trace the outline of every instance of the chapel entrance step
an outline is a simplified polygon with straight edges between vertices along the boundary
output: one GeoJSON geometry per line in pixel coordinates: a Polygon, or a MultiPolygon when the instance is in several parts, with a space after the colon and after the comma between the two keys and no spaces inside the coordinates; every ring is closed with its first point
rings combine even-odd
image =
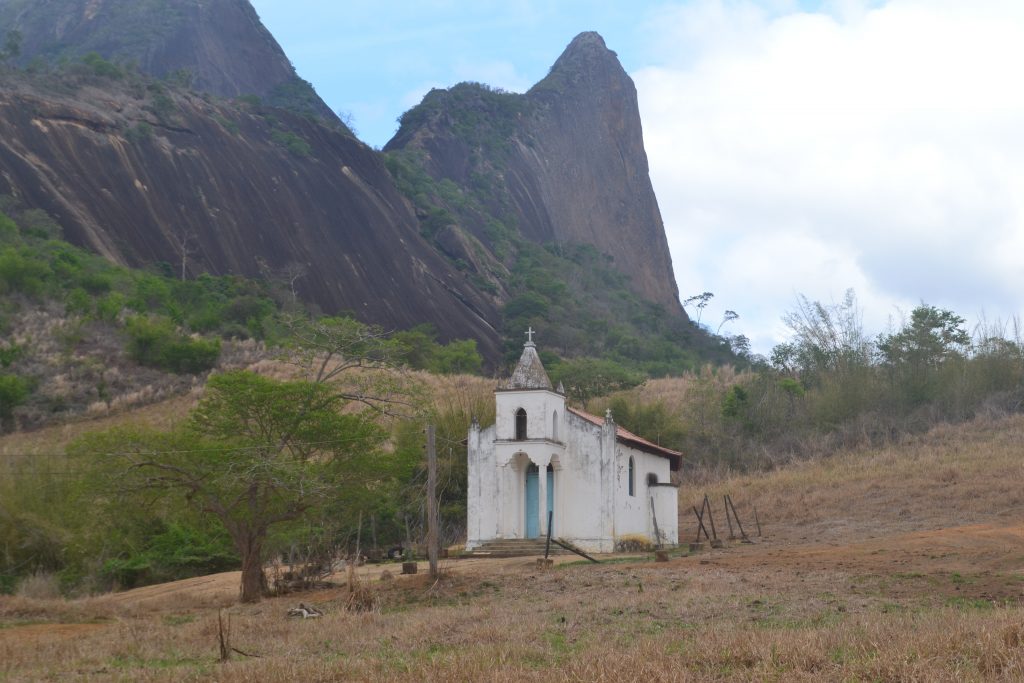
{"type": "MultiPolygon", "coordinates": [[[[476,557],[515,557],[544,556],[546,539],[497,539],[485,542],[471,552],[470,555],[476,557]]],[[[568,552],[552,542],[548,555],[564,555],[568,552]]]]}

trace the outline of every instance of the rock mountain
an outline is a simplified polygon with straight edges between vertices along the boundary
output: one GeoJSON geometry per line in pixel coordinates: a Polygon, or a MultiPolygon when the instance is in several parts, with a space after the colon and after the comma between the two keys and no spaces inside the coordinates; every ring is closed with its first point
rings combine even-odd
{"type": "Polygon", "coordinates": [[[141,71],[158,77],[187,72],[195,89],[226,97],[255,94],[271,104],[290,104],[328,118],[335,118],[330,108],[322,102],[308,82],[298,77],[291,63],[270,32],[265,28],[248,0],[0,0],[0,35],[13,28],[21,33],[23,45],[17,62],[23,67],[40,58],[52,61],[80,57],[94,51],[108,60],[136,64],[141,71]]]}
{"type": "Polygon", "coordinates": [[[491,362],[501,357],[504,329],[503,305],[516,293],[515,262],[524,244],[591,245],[622,275],[636,296],[685,324],[659,210],[649,177],[634,86],[614,55],[595,32],[575,38],[544,80],[522,95],[502,93],[474,83],[432,92],[402,119],[401,129],[381,154],[357,140],[298,76],[247,0],[0,0],[0,36],[15,28],[23,37],[19,69],[0,72],[0,191],[57,217],[70,240],[127,265],[184,262],[188,274],[235,272],[256,277],[267,270],[303,269],[299,294],[327,312],[350,312],[367,321],[398,329],[429,321],[445,339],[473,337],[491,362]],[[75,56],[91,54],[138,68],[118,68],[75,56]]]}
{"type": "Polygon", "coordinates": [[[590,31],[577,36],[555,63],[547,77],[523,95],[495,93],[479,86],[469,85],[429,92],[424,103],[403,117],[401,129],[384,150],[421,150],[426,169],[438,179],[448,179],[466,188],[480,175],[492,179],[490,204],[499,213],[495,200],[503,200],[522,236],[536,242],[570,242],[590,244],[611,257],[620,270],[629,275],[637,293],[675,313],[682,313],[662,220],[650,179],[634,84],[599,34],[590,31]]]}

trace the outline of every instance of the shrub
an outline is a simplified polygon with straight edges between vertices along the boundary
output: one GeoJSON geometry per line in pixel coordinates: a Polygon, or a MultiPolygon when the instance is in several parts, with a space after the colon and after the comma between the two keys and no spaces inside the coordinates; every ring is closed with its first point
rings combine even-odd
{"type": "Polygon", "coordinates": [[[482,358],[477,350],[476,340],[468,340],[456,340],[444,346],[437,347],[429,364],[428,368],[433,372],[441,374],[459,374],[464,373],[475,374],[480,372],[482,365],[482,358]]]}
{"type": "Polygon", "coordinates": [[[24,352],[24,348],[20,345],[16,344],[12,344],[5,346],[0,346],[0,367],[7,368],[16,360],[22,356],[24,352]]]}
{"type": "Polygon", "coordinates": [[[14,409],[26,401],[30,393],[30,386],[28,381],[18,376],[11,374],[2,374],[0,378],[0,431],[12,419],[14,409]]]}
{"type": "Polygon", "coordinates": [[[128,304],[127,298],[119,292],[112,292],[98,301],[96,305],[96,312],[98,319],[106,321],[114,321],[122,311],[128,304]]]}
{"type": "Polygon", "coordinates": [[[311,156],[312,150],[311,145],[305,140],[296,134],[290,131],[274,130],[271,135],[272,141],[288,150],[292,155],[303,158],[311,156]]]}
{"type": "Polygon", "coordinates": [[[116,80],[122,78],[124,74],[123,70],[115,64],[106,60],[96,52],[90,52],[81,58],[82,63],[90,67],[93,74],[99,77],[112,79],[116,80]]]}
{"type": "Polygon", "coordinates": [[[84,289],[80,288],[76,288],[68,292],[65,301],[65,308],[68,313],[80,315],[88,315],[92,309],[92,299],[84,289]]]}
{"type": "Polygon", "coordinates": [[[209,370],[215,366],[220,354],[221,348],[219,340],[180,338],[168,342],[163,350],[160,360],[160,367],[173,372],[195,374],[209,370]]]}
{"type": "Polygon", "coordinates": [[[18,292],[29,295],[38,295],[43,291],[45,279],[53,273],[48,265],[37,257],[26,251],[9,247],[0,251],[0,293],[13,292],[18,292]]]}
{"type": "Polygon", "coordinates": [[[140,364],[178,373],[199,373],[210,369],[215,365],[220,353],[220,342],[216,340],[196,339],[187,337],[178,332],[171,322],[165,318],[150,318],[137,316],[128,320],[126,327],[129,336],[128,351],[130,357],[140,364]]]}
{"type": "Polygon", "coordinates": [[[138,123],[127,129],[125,135],[126,139],[134,144],[137,144],[152,137],[153,130],[151,125],[144,121],[138,123]]]}

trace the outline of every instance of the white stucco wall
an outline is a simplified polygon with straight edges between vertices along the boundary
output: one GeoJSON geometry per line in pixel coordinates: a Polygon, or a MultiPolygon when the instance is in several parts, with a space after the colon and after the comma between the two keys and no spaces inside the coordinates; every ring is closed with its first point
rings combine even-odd
{"type": "Polygon", "coordinates": [[[670,460],[621,444],[617,448],[617,506],[615,534],[617,541],[626,537],[643,537],[652,543],[658,542],[654,524],[655,514],[662,544],[674,545],[678,543],[678,507],[675,487],[653,486],[648,483],[648,475],[655,475],[659,484],[670,483],[670,460]],[[634,495],[629,494],[629,458],[634,459],[634,495]],[[654,502],[654,514],[652,514],[652,498],[654,502]]]}
{"type": "Polygon", "coordinates": [[[501,529],[498,521],[501,509],[502,494],[498,486],[498,470],[495,463],[494,442],[494,425],[484,429],[471,427],[468,437],[467,450],[467,549],[478,547],[482,541],[500,537],[501,529]]]}

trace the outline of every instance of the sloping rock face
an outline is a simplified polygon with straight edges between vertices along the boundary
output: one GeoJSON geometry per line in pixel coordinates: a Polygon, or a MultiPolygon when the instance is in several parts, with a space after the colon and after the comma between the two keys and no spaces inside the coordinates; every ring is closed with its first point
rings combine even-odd
{"type": "MultiPolygon", "coordinates": [[[[611,257],[619,270],[630,277],[633,291],[683,317],[661,215],[649,176],[635,86],[601,36],[590,31],[576,37],[554,65],[548,76],[524,95],[497,93],[472,83],[430,92],[421,105],[404,116],[400,130],[384,151],[403,150],[418,153],[426,170],[437,179],[448,179],[465,188],[485,178],[495,192],[489,208],[494,215],[509,215],[522,236],[536,242],[570,242],[590,244],[611,257]]],[[[482,231],[476,231],[483,242],[488,238],[482,231]]]]}
{"type": "Polygon", "coordinates": [[[296,264],[307,272],[296,284],[300,295],[328,312],[351,312],[361,319],[394,329],[432,321],[446,338],[477,338],[486,357],[497,356],[497,335],[490,321],[500,319],[494,302],[479,293],[419,235],[419,224],[408,202],[398,193],[377,154],[342,130],[279,110],[248,109],[170,91],[159,116],[153,113],[152,98],[143,87],[140,94],[125,84],[82,85],[72,94],[61,94],[67,87],[48,91],[10,75],[0,78],[0,193],[18,196],[25,205],[45,209],[63,225],[68,240],[94,250],[117,262],[137,266],[163,261],[180,265],[185,245],[188,275],[233,273],[259,276],[261,259],[274,271],[296,264]]]}
{"type": "Polygon", "coordinates": [[[94,52],[109,60],[136,64],[141,71],[161,78],[182,70],[190,73],[195,89],[227,97],[255,94],[274,104],[288,104],[333,119],[335,115],[306,82],[298,77],[283,50],[262,23],[248,0],[0,0],[0,35],[13,28],[24,36],[19,63],[23,66],[40,57],[53,62],[63,57],[75,58],[94,52]]]}

